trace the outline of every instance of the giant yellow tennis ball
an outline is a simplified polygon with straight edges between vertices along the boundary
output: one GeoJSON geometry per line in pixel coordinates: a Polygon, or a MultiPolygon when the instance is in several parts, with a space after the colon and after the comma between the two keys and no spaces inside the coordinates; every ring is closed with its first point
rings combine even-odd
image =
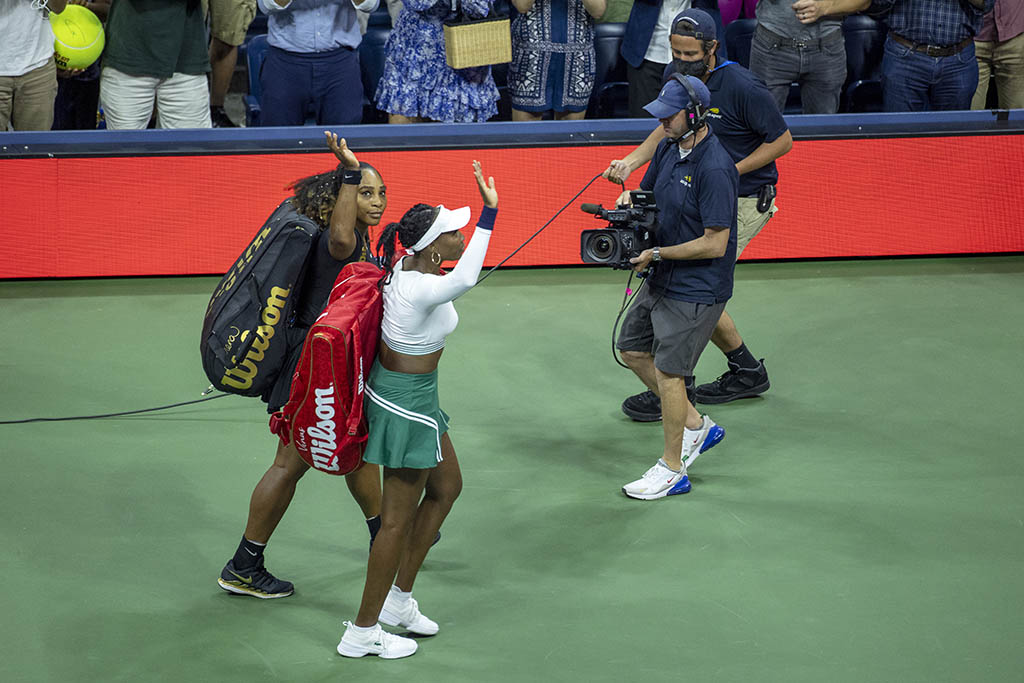
{"type": "Polygon", "coordinates": [[[68,4],[62,13],[50,13],[49,18],[55,37],[56,66],[63,69],[85,69],[94,63],[100,56],[104,48],[105,40],[102,23],[92,11],[81,5],[68,4]]]}

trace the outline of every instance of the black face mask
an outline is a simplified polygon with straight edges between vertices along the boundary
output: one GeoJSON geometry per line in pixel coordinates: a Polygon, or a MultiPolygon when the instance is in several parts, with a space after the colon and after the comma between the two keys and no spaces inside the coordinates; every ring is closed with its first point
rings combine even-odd
{"type": "Polygon", "coordinates": [[[693,76],[697,78],[702,78],[708,72],[708,65],[704,60],[688,61],[676,58],[673,58],[672,63],[677,73],[686,76],[693,76]]]}

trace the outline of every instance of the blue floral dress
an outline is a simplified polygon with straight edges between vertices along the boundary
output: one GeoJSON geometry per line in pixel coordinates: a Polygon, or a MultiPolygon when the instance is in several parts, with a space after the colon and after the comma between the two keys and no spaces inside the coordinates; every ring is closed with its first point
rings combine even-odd
{"type": "Polygon", "coordinates": [[[516,110],[536,113],[548,111],[577,112],[586,110],[595,81],[596,61],[593,30],[594,20],[586,11],[581,0],[538,0],[526,14],[517,14],[512,22],[512,62],[509,68],[508,79],[512,105],[516,110]]]}
{"type": "MultiPolygon", "coordinates": [[[[454,70],[446,63],[442,22],[451,15],[451,0],[405,0],[398,20],[387,41],[384,68],[375,99],[378,108],[389,113],[447,122],[473,122],[484,121],[497,114],[498,91],[491,74],[491,66],[454,70]]],[[[470,18],[482,18],[490,11],[492,0],[458,0],[463,12],[470,18]]]]}

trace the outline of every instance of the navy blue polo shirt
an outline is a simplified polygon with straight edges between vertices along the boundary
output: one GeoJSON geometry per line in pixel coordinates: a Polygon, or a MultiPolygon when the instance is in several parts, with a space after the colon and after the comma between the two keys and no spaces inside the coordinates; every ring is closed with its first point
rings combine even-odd
{"type": "MultiPolygon", "coordinates": [[[[789,129],[766,85],[749,70],[734,62],[725,62],[714,69],[706,82],[710,95],[711,106],[708,118],[711,127],[735,163],[747,157],[762,144],[774,141],[789,129]]],[[[761,168],[745,174],[739,178],[739,196],[756,195],[762,185],[778,183],[777,164],[773,161],[761,168]]],[[[663,74],[669,79],[674,70],[670,63],[663,74]]]]}
{"type": "Polygon", "coordinates": [[[664,260],[656,265],[648,283],[652,290],[671,298],[691,302],[712,304],[727,301],[732,295],[734,266],[736,258],[737,191],[738,175],[731,157],[714,133],[709,133],[686,158],[680,159],[677,145],[667,139],[661,141],[640,184],[641,189],[653,190],[659,210],[655,238],[657,246],[668,246],[684,243],[703,236],[706,228],[726,226],[730,231],[727,250],[723,256],[715,259],[689,260],[664,260]]]}

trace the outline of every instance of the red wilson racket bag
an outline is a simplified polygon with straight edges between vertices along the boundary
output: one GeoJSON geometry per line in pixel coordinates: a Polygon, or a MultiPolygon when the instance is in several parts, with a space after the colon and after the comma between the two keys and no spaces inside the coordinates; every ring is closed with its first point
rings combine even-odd
{"type": "Polygon", "coordinates": [[[341,270],[324,312],[309,330],[291,386],[289,400],[270,420],[270,429],[285,444],[293,441],[300,456],[314,469],[333,475],[345,475],[359,468],[368,427],[363,413],[364,379],[376,357],[384,302],[376,285],[383,272],[370,262],[355,262],[347,265],[341,270]]]}

